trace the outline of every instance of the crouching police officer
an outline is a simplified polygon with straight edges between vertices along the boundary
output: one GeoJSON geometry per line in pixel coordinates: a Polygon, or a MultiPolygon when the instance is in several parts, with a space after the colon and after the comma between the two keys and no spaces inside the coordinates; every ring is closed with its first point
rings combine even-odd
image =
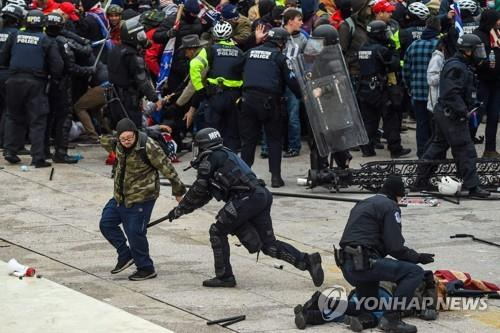
{"type": "Polygon", "coordinates": [[[20,162],[17,152],[24,142],[27,122],[29,122],[29,131],[31,146],[32,165],[38,168],[52,165],[46,161],[44,140],[47,124],[47,116],[49,112],[48,98],[46,90],[48,77],[60,80],[63,70],[64,64],[56,44],[43,33],[45,18],[43,12],[36,10],[30,10],[26,17],[26,31],[10,35],[0,53],[0,66],[8,65],[11,75],[6,82],[6,99],[7,111],[4,146],[5,150],[5,159],[10,163],[14,164],[20,162]]]}
{"type": "MultiPolygon", "coordinates": [[[[457,176],[463,180],[463,187],[469,190],[469,195],[482,198],[488,197],[491,193],[479,187],[480,181],[477,173],[476,164],[477,154],[469,132],[468,122],[469,112],[474,108],[476,101],[474,97],[474,82],[472,67],[481,61],[486,59],[486,52],[480,38],[473,34],[465,34],[457,40],[457,53],[445,62],[440,77],[440,83],[439,88],[440,96],[434,110],[435,128],[431,142],[422,157],[423,160],[445,159],[447,150],[451,147],[452,154],[457,166],[457,176]]],[[[425,187],[432,170],[431,166],[426,168],[420,167],[418,171],[419,175],[417,182],[417,187],[425,187]]]]}
{"type": "Polygon", "coordinates": [[[251,167],[254,161],[256,145],[263,126],[269,147],[269,169],[272,175],[271,182],[271,187],[280,187],[285,185],[281,177],[281,144],[282,134],[281,130],[283,99],[285,84],[299,99],[301,95],[299,85],[293,73],[288,66],[286,57],[281,53],[289,38],[289,34],[284,28],[273,28],[269,32],[263,45],[249,50],[245,55],[245,62],[243,70],[243,103],[239,119],[240,135],[242,143],[241,157],[251,167]]]}
{"type": "Polygon", "coordinates": [[[369,40],[361,46],[358,54],[360,69],[360,86],[358,91],[359,105],[370,143],[361,147],[364,157],[374,156],[376,154],[374,148],[380,117],[383,119],[383,127],[388,143],[388,148],[391,153],[391,158],[398,158],[410,153],[412,149],[405,149],[401,146],[400,123],[397,113],[389,107],[388,78],[388,73],[399,71],[400,61],[398,54],[391,48],[387,47],[391,42],[388,36],[389,32],[385,23],[379,20],[375,20],[368,24],[367,29],[369,40]]]}
{"type": "MultiPolygon", "coordinates": [[[[401,332],[408,333],[417,331],[415,326],[407,324],[401,321],[400,317],[402,310],[406,311],[415,291],[424,279],[424,271],[416,263],[427,264],[434,261],[434,254],[424,253],[418,253],[404,245],[405,240],[402,235],[401,212],[397,203],[405,194],[404,184],[400,176],[389,176],[379,193],[358,203],[351,211],[349,218],[340,242],[341,249],[337,251],[335,256],[337,263],[341,268],[344,278],[356,288],[359,299],[365,298],[378,297],[379,281],[389,281],[398,283],[393,296],[392,308],[385,312],[380,319],[378,326],[382,330],[396,333],[401,332]],[[396,259],[386,258],[387,254],[396,259]]],[[[365,308],[363,303],[361,309],[365,308]]]]}
{"type": "Polygon", "coordinates": [[[215,277],[204,281],[202,286],[211,287],[234,287],[236,283],[230,262],[230,252],[227,234],[236,235],[244,247],[252,254],[260,251],[269,256],[286,261],[302,271],[308,270],[316,287],[323,283],[324,274],[321,264],[321,258],[319,253],[308,254],[301,252],[289,244],[276,239],[273,230],[270,213],[272,202],[272,195],[265,187],[262,181],[258,180],[247,164],[234,153],[223,145],[220,133],[212,128],[207,128],[198,132],[194,139],[193,150],[195,158],[190,164],[198,171],[197,178],[188,192],[176,208],[167,215],[170,221],[201,207],[210,201],[214,197],[218,201],[222,200],[227,203],[219,212],[216,218],[216,223],[212,224],[209,230],[210,240],[214,255],[215,277]]]}

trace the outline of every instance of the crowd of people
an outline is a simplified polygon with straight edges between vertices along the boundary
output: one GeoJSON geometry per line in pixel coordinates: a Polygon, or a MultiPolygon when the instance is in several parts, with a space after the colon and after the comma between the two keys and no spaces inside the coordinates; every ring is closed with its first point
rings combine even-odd
{"type": "MultiPolygon", "coordinates": [[[[410,117],[416,121],[417,158],[423,158],[437,127],[433,114],[440,101],[449,97],[440,96],[440,81],[443,65],[458,52],[467,52],[461,41],[463,36],[475,35],[484,47],[486,58],[466,61],[472,73],[470,105],[466,105],[471,141],[477,144],[485,142],[483,158],[500,158],[496,145],[500,98],[500,69],[495,60],[500,54],[500,4],[493,1],[482,3],[474,0],[440,1],[337,0],[235,1],[112,0],[108,3],[91,0],[60,1],[48,0],[9,0],[3,4],[0,61],[0,141],[5,159],[12,164],[20,163],[19,154],[32,154],[32,164],[38,167],[50,166],[48,158],[57,163],[77,163],[79,159],[67,153],[72,140],[85,144],[98,144],[100,134],[112,133],[121,118],[129,118],[158,142],[172,160],[176,160],[176,153],[190,148],[185,136],[207,127],[219,129],[228,148],[238,152],[250,167],[253,163],[257,144],[262,144],[260,156],[269,159],[272,187],[284,186],[281,176],[281,159],[299,156],[301,149],[301,136],[310,130],[302,101],[302,94],[289,64],[307,49],[309,40],[319,37],[326,41],[330,35],[340,45],[370,142],[359,147],[363,157],[375,156],[377,149],[384,149],[381,138],[385,139],[392,158],[411,157],[411,149],[402,147],[403,117],[410,117]],[[477,129],[484,117],[486,121],[485,138],[476,137],[477,129]],[[31,150],[24,149],[28,130],[31,150]],[[325,25],[332,28],[325,35],[325,25]]],[[[339,166],[348,167],[351,155],[346,151],[339,166]]],[[[466,79],[457,71],[452,71],[454,82],[466,79]]],[[[443,154],[442,149],[430,155],[437,158],[443,154]]]]}

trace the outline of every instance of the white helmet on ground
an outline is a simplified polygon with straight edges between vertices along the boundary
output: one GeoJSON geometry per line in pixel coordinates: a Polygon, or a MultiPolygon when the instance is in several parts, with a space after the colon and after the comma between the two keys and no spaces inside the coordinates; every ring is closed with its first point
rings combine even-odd
{"type": "Polygon", "coordinates": [[[215,39],[222,40],[229,39],[231,36],[233,31],[232,27],[230,23],[225,21],[220,21],[215,24],[215,25],[212,30],[212,34],[215,39]]]}
{"type": "Polygon", "coordinates": [[[438,185],[438,189],[441,194],[448,195],[454,195],[460,192],[462,186],[462,182],[461,182],[455,178],[447,176],[443,177],[442,177],[438,185]]]}
{"type": "Polygon", "coordinates": [[[477,9],[477,5],[475,1],[473,0],[458,0],[458,5],[460,9],[460,11],[464,11],[465,10],[469,12],[470,14],[474,14],[475,13],[477,9]]]}
{"type": "Polygon", "coordinates": [[[430,16],[430,12],[427,6],[420,2],[413,2],[408,6],[408,10],[410,14],[412,14],[416,16],[421,20],[425,20],[430,16]]]}

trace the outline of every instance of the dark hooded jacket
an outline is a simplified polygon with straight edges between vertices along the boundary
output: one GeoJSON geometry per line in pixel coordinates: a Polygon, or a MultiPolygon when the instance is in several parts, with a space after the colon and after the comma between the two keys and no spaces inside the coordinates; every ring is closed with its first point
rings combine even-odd
{"type": "Polygon", "coordinates": [[[488,61],[481,63],[477,68],[477,72],[479,80],[484,81],[500,81],[500,48],[491,48],[490,39],[490,30],[495,26],[498,19],[500,19],[500,13],[493,9],[489,9],[482,13],[480,21],[479,28],[474,31],[474,35],[475,34],[480,37],[485,47],[487,57],[493,49],[495,55],[496,61],[496,67],[492,70],[488,61]]]}

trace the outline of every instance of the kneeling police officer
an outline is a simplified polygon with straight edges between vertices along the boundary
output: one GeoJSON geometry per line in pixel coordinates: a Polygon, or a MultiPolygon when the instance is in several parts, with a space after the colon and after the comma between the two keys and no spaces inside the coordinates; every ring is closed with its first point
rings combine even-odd
{"type": "MultiPolygon", "coordinates": [[[[397,204],[405,193],[404,185],[400,176],[389,176],[379,193],[358,203],[351,211],[349,218],[340,242],[340,250],[336,251],[335,258],[342,271],[344,278],[356,288],[359,299],[374,297],[378,297],[379,281],[389,281],[397,283],[392,302],[393,307],[384,313],[379,322],[378,327],[384,331],[409,333],[418,331],[415,326],[404,323],[400,318],[401,312],[406,311],[415,291],[424,279],[424,271],[417,263],[426,264],[434,261],[434,254],[424,253],[419,253],[405,246],[401,228],[401,212],[397,204]],[[396,259],[385,258],[389,255],[396,259]]],[[[362,310],[366,307],[362,306],[362,310]]]]}
{"type": "Polygon", "coordinates": [[[289,244],[276,239],[273,230],[270,213],[272,202],[272,196],[261,180],[257,179],[255,175],[247,164],[237,155],[229,149],[223,146],[222,138],[219,132],[212,128],[205,128],[196,134],[193,145],[194,158],[190,165],[198,170],[197,179],[179,204],[167,215],[170,221],[203,206],[214,197],[218,201],[222,200],[226,203],[216,217],[216,223],[212,224],[209,230],[210,240],[214,255],[215,277],[204,281],[202,286],[211,287],[234,287],[236,283],[230,262],[230,252],[227,234],[237,235],[243,246],[252,254],[260,251],[269,256],[286,261],[302,271],[308,270],[316,287],[320,286],[324,279],[324,274],[321,264],[321,257],[319,253],[308,254],[301,252],[289,244]]]}

